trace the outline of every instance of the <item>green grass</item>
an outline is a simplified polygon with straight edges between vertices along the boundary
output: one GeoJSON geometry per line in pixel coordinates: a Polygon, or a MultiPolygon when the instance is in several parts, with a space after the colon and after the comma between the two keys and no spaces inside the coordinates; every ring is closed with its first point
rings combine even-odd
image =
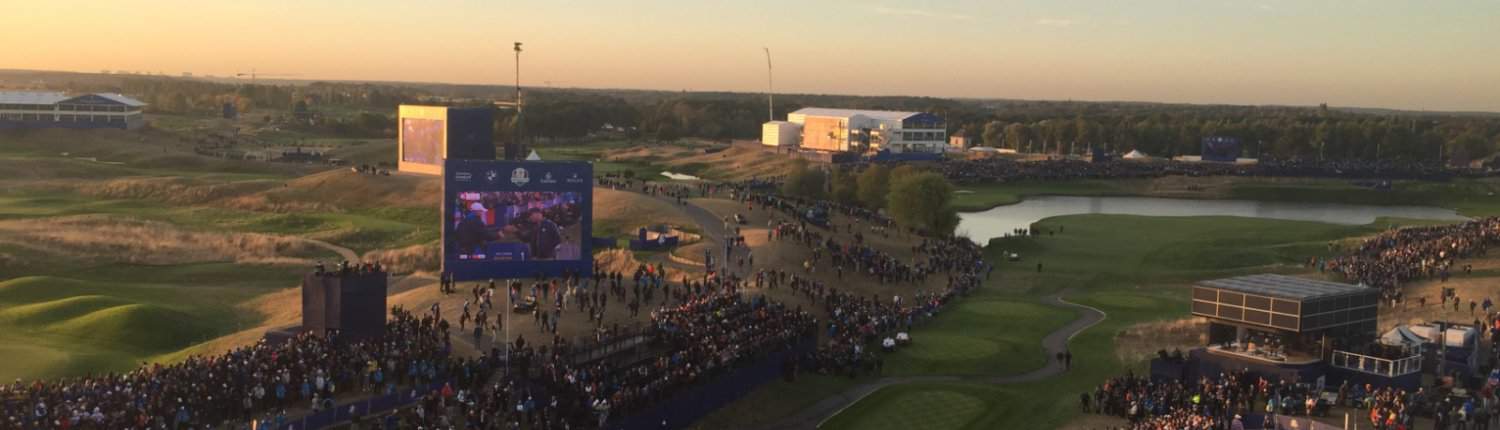
{"type": "Polygon", "coordinates": [[[0,341],[1,379],[72,376],[109,371],[126,371],[153,357],[177,351],[258,322],[257,318],[236,313],[235,306],[273,288],[293,285],[296,275],[290,268],[270,266],[254,267],[223,263],[158,267],[115,265],[78,268],[63,276],[27,276],[0,281],[0,341]],[[147,281],[154,278],[171,281],[147,281]]]}
{"type": "Polygon", "coordinates": [[[968,384],[908,384],[879,390],[824,424],[824,428],[840,428],[882,430],[928,429],[941,430],[976,428],[972,423],[981,416],[1008,409],[1010,405],[1001,405],[989,399],[994,399],[994,390],[988,387],[968,384]]]}
{"type": "MultiPolygon", "coordinates": [[[[1250,200],[1386,205],[1434,206],[1454,209],[1466,217],[1500,215],[1500,181],[1493,179],[1458,179],[1446,182],[1408,181],[1394,181],[1389,191],[1357,186],[1346,180],[1292,178],[1227,178],[1229,184],[1225,195],[1207,195],[1203,197],[1250,200]]],[[[1079,196],[1142,196],[1148,194],[1149,184],[1148,180],[1129,179],[1125,180],[1087,180],[1044,182],[1023,182],[961,186],[954,199],[954,208],[964,212],[980,211],[999,206],[1017,203],[1029,196],[1056,195],[1079,196]]]]}
{"type": "MultiPolygon", "coordinates": [[[[1143,363],[1121,362],[1114,353],[1114,334],[1137,323],[1188,316],[1187,285],[1196,280],[1261,272],[1300,273],[1306,257],[1328,253],[1328,243],[1369,234],[1406,220],[1382,219],[1368,227],[1236,217],[1147,217],[1123,215],[1076,215],[1044,219],[1036,227],[1064,233],[1037,237],[995,239],[987,249],[991,262],[999,261],[1001,250],[1021,254],[1022,262],[1002,262],[988,284],[913,333],[914,346],[887,357],[887,375],[1012,375],[1035,369],[1045,362],[1040,345],[1044,335],[1076,317],[1075,311],[1037,304],[1037,298],[1067,289],[1069,300],[1106,311],[1108,319],[1074,337],[1068,348],[1076,355],[1072,371],[1036,382],[1010,385],[990,385],[970,381],[905,384],[883,388],[828,421],[825,429],[902,428],[1055,428],[1077,416],[1077,394],[1129,369],[1143,370],[1143,363]],[[931,405],[935,398],[952,406],[931,405]]],[[[751,396],[782,402],[759,402],[751,409],[737,403],[715,415],[747,417],[759,409],[796,412],[820,400],[791,397],[796,384],[782,384],[756,390],[751,396]]]]}
{"type": "Polygon", "coordinates": [[[798,376],[797,382],[790,382],[780,379],[764,384],[733,403],[733,407],[719,409],[693,424],[692,429],[760,428],[767,425],[782,417],[793,414],[803,407],[838,394],[859,383],[869,381],[868,377],[853,379],[843,376],[830,376],[805,373],[798,376]]]}
{"type": "Polygon", "coordinates": [[[954,195],[953,205],[955,209],[961,212],[981,211],[1004,205],[1015,204],[1030,196],[1056,195],[1079,196],[1103,196],[1136,195],[1145,181],[1133,180],[1105,181],[1099,180],[1081,180],[1079,181],[1033,182],[971,185],[958,187],[959,192],[954,195]]]}
{"type": "Polygon", "coordinates": [[[190,229],[306,236],[323,240],[361,252],[378,249],[401,247],[432,242],[440,237],[436,211],[419,208],[380,208],[335,212],[271,213],[202,206],[176,206],[152,200],[99,198],[62,191],[15,191],[0,194],[0,220],[98,214],[162,222],[190,229]]]}
{"type": "Polygon", "coordinates": [[[1038,339],[1076,318],[1075,312],[1034,303],[1013,300],[999,294],[979,294],[962,300],[938,318],[913,330],[911,336],[920,346],[903,349],[886,357],[885,374],[891,376],[934,374],[953,375],[988,375],[1016,373],[1041,367],[1047,359],[1038,339]],[[996,320],[1009,321],[1003,330],[972,330],[972,328],[991,326],[996,320]]]}

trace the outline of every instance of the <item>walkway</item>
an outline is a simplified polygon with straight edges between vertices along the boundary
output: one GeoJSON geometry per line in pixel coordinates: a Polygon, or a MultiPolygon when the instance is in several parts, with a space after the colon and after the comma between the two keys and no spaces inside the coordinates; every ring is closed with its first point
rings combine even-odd
{"type": "MultiPolygon", "coordinates": [[[[923,382],[945,382],[976,381],[975,377],[964,375],[927,375],[923,376],[884,377],[855,386],[842,393],[824,399],[798,413],[761,427],[767,430],[790,429],[815,429],[824,422],[865,397],[882,388],[894,385],[923,382]]],[[[977,380],[990,384],[1009,384],[1037,381],[1061,374],[1065,371],[1063,364],[1054,358],[1057,354],[1066,350],[1068,342],[1079,333],[1104,320],[1107,315],[1096,308],[1069,302],[1061,298],[1069,291],[1063,291],[1042,298],[1041,303],[1059,307],[1071,307],[1083,311],[1081,316],[1043,338],[1042,343],[1047,359],[1043,367],[1022,374],[982,378],[977,380]]],[[[703,229],[703,239],[712,246],[720,248],[722,239],[728,236],[722,220],[709,211],[690,202],[680,206],[674,198],[646,195],[653,198],[681,207],[688,216],[703,229]]]]}
{"type": "MultiPolygon", "coordinates": [[[[823,423],[865,397],[882,388],[894,385],[923,382],[956,382],[977,380],[971,376],[945,375],[885,377],[861,384],[835,396],[829,397],[795,414],[761,427],[765,429],[815,429],[823,423]]],[[[1098,309],[1068,302],[1060,297],[1065,291],[1042,298],[1042,302],[1053,306],[1078,308],[1083,315],[1048,335],[1041,341],[1047,357],[1047,365],[1023,374],[983,378],[978,380],[990,384],[1007,384],[1036,381],[1061,374],[1064,370],[1062,363],[1053,358],[1066,349],[1068,341],[1081,332],[1105,319],[1106,315],[1098,309]]]]}

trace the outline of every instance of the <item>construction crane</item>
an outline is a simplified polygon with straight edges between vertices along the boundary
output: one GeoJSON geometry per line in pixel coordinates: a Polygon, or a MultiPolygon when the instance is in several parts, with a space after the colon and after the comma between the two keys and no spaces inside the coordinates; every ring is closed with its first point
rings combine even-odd
{"type": "Polygon", "coordinates": [[[292,77],[301,76],[298,74],[274,73],[260,73],[253,69],[247,73],[236,73],[235,77],[245,77],[247,76],[251,78],[251,83],[254,84],[259,76],[271,77],[292,77]]]}

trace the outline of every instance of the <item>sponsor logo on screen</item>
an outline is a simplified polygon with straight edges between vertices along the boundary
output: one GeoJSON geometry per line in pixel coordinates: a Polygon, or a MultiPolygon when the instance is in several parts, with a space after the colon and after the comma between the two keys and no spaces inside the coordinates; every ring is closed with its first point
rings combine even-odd
{"type": "Polygon", "coordinates": [[[547,172],[539,182],[543,184],[556,184],[557,182],[552,176],[551,172],[547,172]]]}
{"type": "Polygon", "coordinates": [[[468,182],[472,179],[472,175],[468,172],[463,172],[462,171],[454,173],[454,180],[461,182],[468,182]]]}
{"type": "Polygon", "coordinates": [[[569,177],[565,181],[570,184],[578,184],[585,183],[583,179],[578,173],[574,173],[569,177]]]}
{"type": "Polygon", "coordinates": [[[490,170],[486,172],[486,180],[491,183],[495,182],[498,178],[498,172],[494,170],[490,170]]]}
{"type": "Polygon", "coordinates": [[[523,186],[530,182],[529,175],[527,171],[523,168],[516,168],[511,175],[511,182],[518,187],[523,186]]]}

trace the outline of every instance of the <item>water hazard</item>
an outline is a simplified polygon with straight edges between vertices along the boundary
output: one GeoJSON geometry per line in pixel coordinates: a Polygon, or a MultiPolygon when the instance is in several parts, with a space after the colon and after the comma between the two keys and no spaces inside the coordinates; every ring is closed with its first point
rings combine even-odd
{"type": "Polygon", "coordinates": [[[980,212],[960,213],[961,221],[957,231],[965,234],[978,243],[986,243],[992,238],[1001,237],[1017,229],[1028,228],[1032,223],[1048,217],[1079,214],[1118,214],[1152,216],[1232,216],[1320,222],[1354,225],[1373,223],[1378,217],[1392,217],[1458,221],[1466,219],[1450,209],[1421,206],[1384,206],[1323,203],[1258,201],[1242,200],[1206,200],[1136,197],[1092,197],[1042,196],[1028,198],[1017,204],[1002,206],[980,212]]]}

